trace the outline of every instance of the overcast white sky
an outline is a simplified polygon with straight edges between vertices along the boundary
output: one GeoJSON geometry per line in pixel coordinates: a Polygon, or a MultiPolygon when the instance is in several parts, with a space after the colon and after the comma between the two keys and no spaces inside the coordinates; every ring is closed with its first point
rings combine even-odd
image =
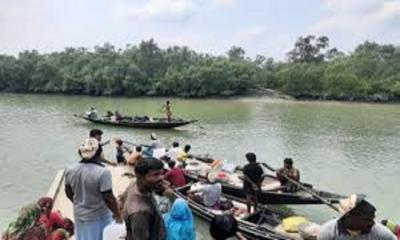
{"type": "Polygon", "coordinates": [[[22,50],[37,49],[42,52],[47,52],[61,50],[65,47],[90,47],[107,42],[122,48],[127,44],[138,44],[141,40],[152,38],[162,47],[174,45],[186,45],[197,51],[223,55],[232,45],[242,46],[252,58],[257,54],[283,59],[287,51],[292,48],[294,42],[299,36],[308,34],[327,35],[331,40],[331,45],[345,51],[353,50],[354,46],[366,40],[376,41],[380,43],[391,43],[400,45],[400,1],[395,0],[248,0],[76,0],[0,0],[0,53],[14,54],[22,50]]]}

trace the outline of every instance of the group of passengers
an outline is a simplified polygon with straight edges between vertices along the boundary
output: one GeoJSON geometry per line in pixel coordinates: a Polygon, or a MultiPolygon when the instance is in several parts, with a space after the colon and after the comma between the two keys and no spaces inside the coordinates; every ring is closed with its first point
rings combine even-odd
{"type": "MultiPolygon", "coordinates": [[[[71,229],[71,224],[66,224],[69,230],[69,235],[75,234],[77,240],[147,239],[152,240],[196,240],[196,231],[191,210],[189,206],[190,200],[210,210],[220,209],[225,211],[222,201],[222,185],[217,179],[220,162],[216,161],[212,165],[203,184],[193,184],[187,191],[187,200],[176,196],[174,189],[180,187],[186,188],[186,161],[193,156],[189,153],[192,146],[186,144],[182,149],[178,142],[173,142],[171,149],[159,151],[163,146],[155,134],[151,134],[151,141],[149,145],[135,146],[133,150],[125,145],[123,140],[116,140],[117,148],[117,163],[126,164],[133,169],[133,175],[135,179],[118,198],[114,193],[111,170],[102,163],[117,165],[112,161],[106,160],[103,153],[102,131],[98,129],[92,129],[88,138],[81,143],[78,151],[81,161],[65,170],[65,194],[73,204],[73,212],[75,227],[71,229]],[[106,233],[113,225],[124,222],[123,235],[110,237],[106,233]]],[[[320,227],[318,238],[322,240],[345,239],[371,239],[396,240],[395,236],[389,230],[400,231],[400,227],[388,220],[382,221],[388,228],[379,223],[374,221],[376,208],[360,195],[353,195],[340,203],[341,217],[331,220],[320,227]]],[[[248,162],[242,169],[243,175],[243,189],[246,194],[247,214],[255,213],[258,208],[258,197],[262,190],[265,175],[261,164],[257,162],[255,153],[248,152],[245,156],[248,162]]],[[[216,215],[212,220],[209,233],[214,240],[227,239],[234,236],[239,239],[246,239],[238,232],[239,226],[234,213],[227,212],[216,215]]],[[[281,184],[281,191],[290,192],[296,191],[300,177],[299,170],[293,167],[293,160],[287,157],[284,161],[284,167],[277,171],[277,178],[281,184]]],[[[35,238],[11,238],[4,238],[10,240],[35,238]]],[[[53,223],[47,223],[53,228],[53,223]]]]}
{"type": "MultiPolygon", "coordinates": [[[[107,111],[105,116],[104,117],[114,123],[118,123],[124,119],[128,120],[132,120],[136,122],[144,122],[153,121],[152,119],[147,116],[137,116],[131,117],[127,116],[123,116],[117,111],[113,112],[111,111],[107,111]]],[[[166,118],[164,119],[168,122],[171,122],[172,118],[172,109],[170,101],[167,100],[160,110],[161,111],[165,114],[166,118]]],[[[94,107],[90,107],[90,108],[85,114],[86,117],[92,119],[97,119],[98,115],[97,111],[94,107]]]]}
{"type": "MultiPolygon", "coordinates": [[[[186,181],[182,164],[189,156],[190,146],[186,146],[181,150],[178,143],[173,143],[173,147],[162,156],[166,162],[151,156],[145,155],[143,150],[136,146],[134,151],[126,150],[129,154],[125,162],[119,157],[119,161],[133,166],[135,179],[127,188],[123,194],[118,197],[114,196],[113,189],[111,171],[103,165],[105,161],[101,143],[102,130],[94,129],[89,133],[90,137],[81,143],[78,151],[81,158],[79,163],[66,169],[65,176],[65,191],[67,196],[73,204],[76,234],[76,240],[103,240],[103,232],[112,222],[119,223],[125,222],[125,232],[124,239],[183,239],[191,240],[197,238],[192,214],[187,201],[181,198],[173,199],[172,188],[184,186],[186,181]],[[172,204],[166,213],[162,214],[160,203],[156,201],[157,194],[171,200],[172,204]],[[168,171],[164,168],[168,164],[168,171]]],[[[227,238],[236,234],[237,224],[232,227],[213,226],[209,233],[217,239],[223,236],[227,238]]],[[[216,193],[215,189],[199,188],[192,193],[204,195],[199,201],[211,206],[213,201],[211,195],[216,193]]],[[[153,148],[153,154],[160,145],[156,135],[152,134],[151,139],[152,143],[148,147],[153,148]]],[[[220,197],[221,191],[221,185],[212,180],[208,184],[219,186],[217,193],[220,197]]],[[[116,147],[125,148],[118,139],[116,147]]],[[[116,156],[120,156],[125,150],[119,149],[116,156]]],[[[225,221],[230,216],[223,216],[225,221]]],[[[219,216],[215,221],[221,221],[219,216]]]]}
{"type": "MultiPolygon", "coordinates": [[[[94,143],[84,142],[79,151],[82,158],[81,163],[66,172],[66,193],[74,203],[77,239],[100,239],[102,231],[112,218],[118,222],[125,221],[126,231],[125,239],[195,239],[195,227],[190,209],[186,200],[182,199],[171,200],[173,203],[169,210],[161,210],[160,201],[156,201],[157,194],[163,198],[172,199],[172,188],[186,186],[185,172],[186,160],[192,156],[189,152],[191,148],[188,144],[182,149],[176,141],[168,151],[158,151],[163,146],[155,134],[151,134],[151,141],[145,152],[137,145],[134,151],[128,151],[129,155],[123,162],[133,166],[136,181],[131,183],[119,200],[113,195],[110,171],[102,166],[99,160],[102,156],[101,143],[101,138],[97,137],[97,145],[94,143]],[[92,220],[79,214],[91,216],[96,219],[97,223],[91,226],[92,220]],[[93,238],[78,237],[96,233],[100,233],[93,238]],[[93,211],[93,202],[100,203],[97,211],[93,211]],[[94,188],[94,183],[101,187],[96,192],[92,192],[94,188]],[[91,212],[81,209],[85,205],[90,206],[91,212]],[[163,217],[162,212],[166,212],[163,217]],[[91,154],[87,155],[88,150],[91,154]]],[[[319,233],[319,239],[325,240],[336,239],[386,239],[395,239],[393,234],[379,223],[375,223],[375,207],[359,195],[355,195],[341,203],[343,215],[339,218],[328,222],[321,227],[319,233]]],[[[259,194],[262,190],[263,179],[265,175],[262,167],[256,160],[256,155],[250,152],[246,154],[247,163],[243,168],[243,189],[246,194],[248,213],[256,211],[259,194]]],[[[204,183],[200,185],[191,187],[187,194],[189,201],[194,201],[206,207],[213,209],[221,207],[222,186],[216,179],[216,172],[210,170],[204,183]]],[[[283,161],[285,166],[277,171],[277,176],[282,186],[281,191],[292,192],[297,191],[297,183],[300,179],[299,169],[293,168],[293,159],[287,158],[283,161]]],[[[118,141],[117,148],[123,148],[123,141],[118,141]]],[[[95,132],[102,134],[100,130],[95,129],[91,131],[90,137],[95,132]]],[[[214,233],[219,226],[213,226],[210,232],[214,233]]],[[[215,239],[220,239],[225,234],[217,234],[215,239]]]]}

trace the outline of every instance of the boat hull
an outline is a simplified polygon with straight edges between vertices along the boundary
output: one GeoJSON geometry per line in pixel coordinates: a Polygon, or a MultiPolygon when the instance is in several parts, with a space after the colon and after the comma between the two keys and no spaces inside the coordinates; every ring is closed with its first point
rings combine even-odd
{"type": "Polygon", "coordinates": [[[155,122],[144,121],[124,120],[116,122],[113,122],[109,120],[103,119],[95,119],[84,116],[77,116],[85,120],[89,121],[93,123],[107,125],[123,127],[135,128],[152,129],[171,129],[182,126],[197,122],[197,120],[177,120],[169,122],[167,121],[153,121],[155,122]]]}
{"type": "MultiPolygon", "coordinates": [[[[251,222],[239,219],[238,222],[238,228],[241,233],[248,239],[275,240],[282,240],[286,239],[291,240],[296,239],[284,234],[278,232],[274,230],[274,226],[267,226],[265,225],[261,226],[251,222]]],[[[211,210],[200,204],[188,199],[187,195],[185,193],[191,186],[185,186],[174,190],[175,197],[184,198],[182,199],[188,200],[188,203],[193,213],[204,220],[210,223],[215,216],[215,215],[211,210]]],[[[280,219],[286,216],[280,215],[280,219]]],[[[224,196],[229,199],[229,196],[224,196]]]]}
{"type": "MultiPolygon", "coordinates": [[[[314,198],[311,194],[303,190],[299,190],[296,192],[285,192],[277,190],[263,190],[259,193],[258,200],[261,204],[284,204],[282,205],[291,204],[323,204],[323,202],[318,199],[314,198]]],[[[221,181],[222,189],[225,194],[230,196],[236,199],[247,199],[241,183],[235,185],[225,182],[221,181]]],[[[329,202],[334,203],[332,204],[339,203],[340,199],[345,199],[346,196],[334,193],[319,190],[312,187],[312,185],[305,183],[301,183],[306,186],[315,193],[329,202]]],[[[206,176],[201,176],[198,174],[187,172],[185,177],[190,181],[196,182],[201,180],[206,176]]],[[[205,159],[195,157],[195,161],[199,161],[209,165],[212,161],[206,157],[205,159]]],[[[267,178],[271,181],[279,181],[275,178],[277,177],[269,176],[267,178]]]]}

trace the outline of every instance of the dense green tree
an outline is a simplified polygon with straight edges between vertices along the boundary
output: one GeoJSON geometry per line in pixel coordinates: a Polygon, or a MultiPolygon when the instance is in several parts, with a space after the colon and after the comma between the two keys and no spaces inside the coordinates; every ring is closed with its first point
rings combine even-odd
{"type": "Polygon", "coordinates": [[[305,37],[299,37],[295,43],[294,49],[288,53],[289,60],[296,63],[299,62],[305,62],[309,63],[314,62],[321,62],[325,60],[325,53],[335,51],[328,49],[329,45],[329,38],[325,36],[317,37],[313,35],[309,35],[305,37]]]}
{"type": "Polygon", "coordinates": [[[232,46],[227,53],[229,60],[235,61],[244,60],[245,55],[245,51],[240,47],[234,46],[232,46]]]}
{"type": "Polygon", "coordinates": [[[356,47],[354,51],[346,55],[335,48],[329,48],[329,38],[310,35],[297,40],[287,62],[274,60],[258,54],[253,60],[245,56],[245,50],[235,45],[228,50],[226,56],[216,56],[198,53],[187,47],[172,46],[165,49],[160,49],[153,39],[142,41],[138,46],[127,45],[125,49],[117,49],[109,43],[94,47],[93,51],[85,48],[66,48],[60,52],[41,54],[34,50],[21,52],[16,56],[0,55],[0,91],[11,92],[58,93],[75,94],[143,96],[171,96],[190,97],[225,96],[239,95],[267,88],[274,89],[298,98],[382,101],[400,99],[400,48],[389,44],[383,45],[372,42],[365,42],[356,47]]]}

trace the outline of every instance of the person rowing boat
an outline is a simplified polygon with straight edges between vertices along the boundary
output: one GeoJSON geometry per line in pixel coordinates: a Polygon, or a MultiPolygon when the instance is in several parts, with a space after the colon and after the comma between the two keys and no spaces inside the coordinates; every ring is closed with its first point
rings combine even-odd
{"type": "Polygon", "coordinates": [[[300,181],[300,174],[299,170],[293,167],[293,160],[290,158],[285,158],[284,161],[284,167],[278,170],[277,173],[277,177],[284,188],[282,188],[284,192],[296,192],[298,189],[298,187],[283,176],[285,175],[298,182],[300,181]]]}

